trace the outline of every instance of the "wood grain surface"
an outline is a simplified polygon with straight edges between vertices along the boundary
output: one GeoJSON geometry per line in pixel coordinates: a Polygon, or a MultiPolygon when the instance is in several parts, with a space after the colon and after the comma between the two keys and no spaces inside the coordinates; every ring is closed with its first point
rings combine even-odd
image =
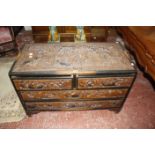
{"type": "Polygon", "coordinates": [[[96,109],[100,109],[109,108],[120,107],[122,103],[123,100],[106,100],[104,101],[82,101],[76,102],[78,101],[74,102],[27,102],[25,103],[27,107],[27,110],[40,110],[38,111],[47,110],[81,110],[96,109]]]}
{"type": "Polygon", "coordinates": [[[61,72],[63,71],[69,73],[82,73],[85,71],[91,71],[95,72],[98,71],[129,70],[134,70],[134,68],[131,63],[130,57],[127,51],[123,49],[120,45],[113,43],[54,43],[52,44],[27,44],[24,48],[13,69],[12,72],[24,73],[28,72],[33,74],[35,72],[39,72],[40,74],[46,72],[61,72]]]}
{"type": "Polygon", "coordinates": [[[72,90],[50,91],[21,91],[22,98],[26,101],[42,99],[42,100],[51,99],[87,99],[104,98],[110,98],[125,97],[126,93],[127,93],[127,89],[104,89],[100,90],[72,90]]]}
{"type": "Polygon", "coordinates": [[[13,80],[14,83],[18,91],[19,90],[34,90],[32,89],[37,90],[35,89],[40,90],[45,90],[60,89],[71,89],[72,87],[72,79],[51,79],[49,80],[45,79],[47,80],[43,79],[30,80],[26,79],[28,80],[24,80],[20,79],[22,80],[13,80]]]}
{"type": "Polygon", "coordinates": [[[102,78],[79,78],[78,81],[78,88],[80,89],[82,89],[86,88],[84,89],[99,88],[114,87],[130,87],[131,84],[133,80],[133,77],[106,77],[102,78]]]}

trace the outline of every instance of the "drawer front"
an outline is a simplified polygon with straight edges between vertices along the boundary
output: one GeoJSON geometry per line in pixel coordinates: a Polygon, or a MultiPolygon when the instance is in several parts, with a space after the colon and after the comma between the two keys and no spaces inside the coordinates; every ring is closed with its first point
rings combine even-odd
{"type": "Polygon", "coordinates": [[[78,88],[81,89],[88,89],[99,88],[114,87],[129,87],[131,84],[133,80],[133,77],[105,77],[103,78],[78,78],[78,88]]]}
{"type": "Polygon", "coordinates": [[[104,35],[103,36],[101,35],[88,35],[87,33],[86,38],[87,42],[104,42],[106,39],[104,35]]]}
{"type": "Polygon", "coordinates": [[[41,35],[37,34],[39,35],[33,35],[33,40],[34,38],[35,43],[43,43],[48,42],[48,34],[46,35],[41,35]]]}
{"type": "Polygon", "coordinates": [[[93,35],[95,36],[91,36],[90,41],[93,42],[104,42],[105,41],[105,37],[103,36],[97,36],[93,35]]]}
{"type": "Polygon", "coordinates": [[[74,42],[74,34],[60,34],[60,42],[74,42]]]}
{"type": "Polygon", "coordinates": [[[110,98],[125,97],[126,92],[127,94],[127,89],[102,89],[98,90],[66,90],[58,91],[60,90],[54,91],[22,91],[20,92],[23,99],[23,100],[27,101],[34,100],[38,100],[55,99],[88,99],[105,98],[110,98]]]}
{"type": "Polygon", "coordinates": [[[34,80],[13,80],[13,81],[15,85],[17,90],[45,90],[60,89],[71,89],[72,87],[72,79],[54,79],[46,80],[48,79],[41,80],[38,79],[34,80]]]}
{"type": "Polygon", "coordinates": [[[121,106],[123,101],[124,100],[104,100],[102,101],[87,101],[71,102],[27,102],[25,103],[27,108],[27,110],[33,110],[31,111],[35,110],[39,111],[46,110],[80,110],[95,109],[112,108],[116,108],[121,106]]]}

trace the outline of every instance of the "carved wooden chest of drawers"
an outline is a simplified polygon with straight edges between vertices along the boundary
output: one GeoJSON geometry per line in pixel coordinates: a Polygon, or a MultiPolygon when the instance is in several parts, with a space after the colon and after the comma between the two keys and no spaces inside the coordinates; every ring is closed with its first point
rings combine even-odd
{"type": "Polygon", "coordinates": [[[112,43],[57,43],[53,44],[29,44],[24,47],[21,54],[12,67],[9,74],[11,80],[27,114],[30,114],[41,111],[56,110],[77,110],[100,109],[108,108],[111,109],[119,109],[121,108],[134,81],[136,74],[135,68],[130,56],[127,51],[118,44],[112,43]]]}

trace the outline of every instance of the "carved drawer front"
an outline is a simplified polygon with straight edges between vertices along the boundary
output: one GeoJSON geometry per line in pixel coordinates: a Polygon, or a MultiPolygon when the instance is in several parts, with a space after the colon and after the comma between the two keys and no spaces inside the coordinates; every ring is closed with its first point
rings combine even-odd
{"type": "Polygon", "coordinates": [[[101,89],[99,90],[66,90],[58,91],[60,90],[54,91],[21,91],[22,98],[26,101],[33,100],[38,100],[55,99],[81,99],[104,98],[112,98],[121,97],[125,97],[126,92],[127,94],[127,89],[101,89]]]}
{"type": "Polygon", "coordinates": [[[18,91],[19,90],[34,90],[32,89],[37,90],[45,90],[60,89],[71,89],[72,87],[72,79],[45,79],[41,80],[37,79],[36,80],[32,79],[34,80],[13,80],[14,83],[18,91]]]}
{"type": "Polygon", "coordinates": [[[38,111],[45,110],[83,110],[92,109],[96,109],[111,108],[120,107],[123,101],[124,100],[105,100],[101,101],[86,101],[70,102],[27,102],[25,103],[28,110],[34,110],[38,111]]]}
{"type": "Polygon", "coordinates": [[[133,80],[133,77],[105,77],[103,78],[78,78],[78,88],[80,89],[84,89],[99,88],[114,87],[129,87],[131,84],[133,80]]]}

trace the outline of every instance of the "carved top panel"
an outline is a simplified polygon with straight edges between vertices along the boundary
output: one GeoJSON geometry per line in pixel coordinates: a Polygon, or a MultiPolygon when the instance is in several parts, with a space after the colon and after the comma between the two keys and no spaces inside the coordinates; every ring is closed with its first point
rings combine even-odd
{"type": "Polygon", "coordinates": [[[127,51],[121,48],[119,44],[111,43],[54,43],[52,44],[28,44],[23,48],[22,52],[17,61],[12,71],[13,72],[51,72],[51,71],[55,72],[59,71],[79,73],[79,72],[88,71],[93,71],[116,70],[132,70],[134,69],[130,62],[130,56],[129,56],[127,51]]]}

